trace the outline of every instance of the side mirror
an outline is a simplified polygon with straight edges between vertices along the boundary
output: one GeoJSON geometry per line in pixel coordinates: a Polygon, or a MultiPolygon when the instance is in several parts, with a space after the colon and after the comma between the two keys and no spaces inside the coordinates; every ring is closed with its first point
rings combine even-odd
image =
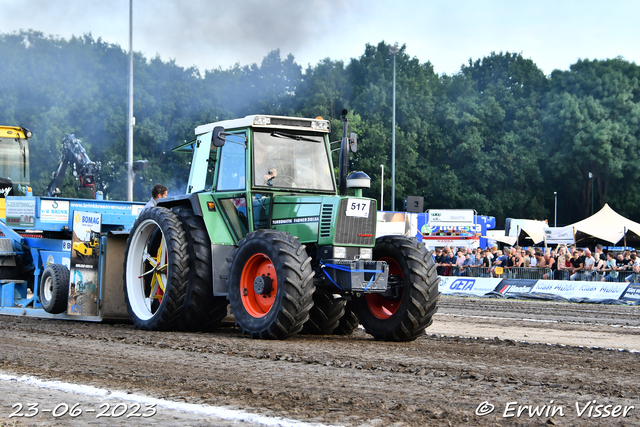
{"type": "Polygon", "coordinates": [[[216,147],[220,147],[224,146],[225,142],[225,137],[224,135],[225,131],[224,127],[220,126],[218,126],[213,129],[212,141],[214,146],[216,147]]]}
{"type": "Polygon", "coordinates": [[[352,152],[355,153],[357,152],[357,137],[356,133],[352,133],[354,132],[350,133],[349,142],[349,146],[352,152]]]}

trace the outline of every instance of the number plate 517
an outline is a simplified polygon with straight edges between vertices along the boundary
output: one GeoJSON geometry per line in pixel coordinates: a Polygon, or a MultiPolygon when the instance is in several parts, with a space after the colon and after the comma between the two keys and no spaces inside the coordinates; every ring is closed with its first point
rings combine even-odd
{"type": "Polygon", "coordinates": [[[346,211],[346,216],[368,218],[370,209],[371,201],[367,200],[357,199],[353,199],[349,198],[346,211]]]}

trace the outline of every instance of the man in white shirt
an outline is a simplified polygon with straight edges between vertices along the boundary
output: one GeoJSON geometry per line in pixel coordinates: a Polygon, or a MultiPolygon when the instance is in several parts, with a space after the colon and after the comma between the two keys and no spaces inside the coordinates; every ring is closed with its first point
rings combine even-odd
{"type": "Polygon", "coordinates": [[[584,249],[584,274],[583,276],[584,280],[593,280],[593,268],[596,262],[595,257],[593,257],[591,252],[589,248],[584,249]]]}

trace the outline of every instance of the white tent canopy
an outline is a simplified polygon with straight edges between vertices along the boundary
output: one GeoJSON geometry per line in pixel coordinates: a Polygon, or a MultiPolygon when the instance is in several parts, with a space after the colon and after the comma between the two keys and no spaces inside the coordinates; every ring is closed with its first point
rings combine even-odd
{"type": "Polygon", "coordinates": [[[593,215],[583,220],[570,225],[574,230],[576,243],[585,238],[592,238],[599,239],[614,245],[624,239],[626,233],[631,232],[640,237],[640,224],[628,219],[614,211],[608,204],[605,204],[601,210],[593,215]]]}
{"type": "MultiPolygon", "coordinates": [[[[546,225],[543,221],[531,220],[523,220],[521,225],[518,225],[518,229],[520,230],[520,234],[525,233],[532,241],[534,245],[538,244],[545,241],[545,231],[546,225]]],[[[518,240],[526,238],[525,237],[518,235],[518,240]]]]}

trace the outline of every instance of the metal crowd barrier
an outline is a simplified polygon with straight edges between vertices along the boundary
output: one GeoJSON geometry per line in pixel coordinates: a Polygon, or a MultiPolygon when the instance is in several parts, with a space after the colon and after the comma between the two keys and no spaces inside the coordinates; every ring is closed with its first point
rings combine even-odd
{"type": "Polygon", "coordinates": [[[466,277],[485,277],[504,278],[527,279],[542,279],[545,274],[551,275],[551,270],[547,268],[538,268],[534,267],[526,268],[517,267],[497,269],[484,267],[451,267],[450,270],[452,276],[466,277]]]}
{"type": "MultiPolygon", "coordinates": [[[[558,270],[554,272],[549,268],[525,267],[516,267],[499,269],[483,267],[469,267],[471,266],[457,267],[454,266],[447,269],[449,273],[444,275],[463,277],[485,277],[517,279],[529,279],[538,280],[542,279],[565,280],[569,280],[573,273],[569,270],[558,270]]],[[[635,274],[629,271],[590,271],[584,270],[579,272],[575,280],[584,281],[599,281],[622,282],[628,281],[634,283],[640,283],[640,274],[635,274]]]]}

